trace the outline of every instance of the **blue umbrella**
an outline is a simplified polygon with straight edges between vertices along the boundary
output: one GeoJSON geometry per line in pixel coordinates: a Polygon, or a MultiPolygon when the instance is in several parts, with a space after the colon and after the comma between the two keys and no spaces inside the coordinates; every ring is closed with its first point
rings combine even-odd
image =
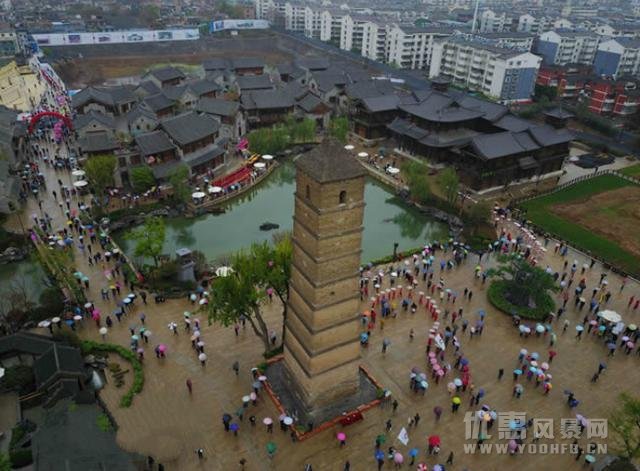
{"type": "Polygon", "coordinates": [[[481,309],[481,310],[478,311],[478,315],[482,316],[486,315],[486,312],[485,311],[481,309]]]}
{"type": "Polygon", "coordinates": [[[239,430],[239,425],[236,423],[232,423],[230,426],[230,430],[234,432],[239,430]]]}
{"type": "Polygon", "coordinates": [[[384,452],[380,450],[377,450],[375,454],[375,459],[378,460],[384,460],[385,456],[384,452]]]}
{"type": "Polygon", "coordinates": [[[412,448],[408,453],[410,457],[416,457],[419,453],[419,452],[418,448],[412,448]]]}
{"type": "Polygon", "coordinates": [[[513,373],[517,375],[521,375],[522,374],[522,370],[518,369],[514,369],[513,373]]]}
{"type": "Polygon", "coordinates": [[[464,366],[468,364],[469,362],[469,360],[465,358],[462,358],[460,363],[461,363],[462,366],[464,366]]]}

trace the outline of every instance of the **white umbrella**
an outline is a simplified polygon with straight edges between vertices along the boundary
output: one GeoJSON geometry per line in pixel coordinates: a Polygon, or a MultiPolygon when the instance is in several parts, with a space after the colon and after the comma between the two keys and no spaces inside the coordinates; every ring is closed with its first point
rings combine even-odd
{"type": "Polygon", "coordinates": [[[202,362],[206,361],[207,357],[208,356],[204,353],[200,353],[198,356],[198,359],[202,362]]]}
{"type": "Polygon", "coordinates": [[[344,149],[348,151],[354,150],[355,146],[350,144],[344,146],[344,149]]]}
{"type": "Polygon", "coordinates": [[[268,161],[273,160],[274,157],[272,155],[266,154],[264,155],[262,155],[262,159],[268,161]]]}
{"type": "Polygon", "coordinates": [[[211,186],[208,188],[208,192],[211,193],[219,193],[223,191],[223,190],[221,187],[217,186],[211,186]]]}
{"type": "Polygon", "coordinates": [[[0,378],[2,378],[3,377],[5,373],[5,369],[4,368],[0,368],[0,378]]]}
{"type": "Polygon", "coordinates": [[[569,161],[572,162],[578,162],[580,160],[579,157],[575,156],[573,156],[569,158],[569,161]]]}
{"type": "Polygon", "coordinates": [[[80,169],[77,169],[72,172],[73,177],[74,176],[77,177],[81,177],[85,176],[86,172],[85,171],[80,169]]]}
{"type": "Polygon", "coordinates": [[[84,187],[88,185],[88,182],[85,180],[80,180],[73,183],[74,188],[75,187],[80,188],[84,187]]]}
{"type": "Polygon", "coordinates": [[[266,164],[263,162],[256,162],[253,164],[254,168],[261,169],[266,167],[266,164]]]}
{"type": "Polygon", "coordinates": [[[108,331],[109,330],[105,327],[101,327],[99,330],[99,333],[102,335],[106,335],[108,331]]]}
{"type": "Polygon", "coordinates": [[[387,170],[388,173],[394,175],[400,173],[400,169],[393,167],[388,167],[387,170]]]}
{"type": "Polygon", "coordinates": [[[368,157],[369,154],[366,152],[360,152],[359,154],[358,152],[358,157],[359,157],[363,158],[368,157]]]}
{"type": "Polygon", "coordinates": [[[226,266],[222,266],[222,267],[217,268],[215,272],[216,276],[225,277],[234,272],[234,270],[230,267],[226,266]]]}
{"type": "Polygon", "coordinates": [[[192,193],[192,198],[196,199],[200,199],[205,197],[206,196],[204,192],[199,191],[192,193]]]}
{"type": "Polygon", "coordinates": [[[610,310],[605,310],[599,313],[600,317],[601,317],[606,320],[613,323],[617,323],[621,321],[622,319],[621,315],[614,311],[610,310]]]}

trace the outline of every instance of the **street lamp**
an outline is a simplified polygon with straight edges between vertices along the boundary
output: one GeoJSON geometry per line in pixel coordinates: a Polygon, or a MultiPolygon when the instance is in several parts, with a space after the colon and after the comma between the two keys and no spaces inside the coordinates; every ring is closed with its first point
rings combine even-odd
{"type": "Polygon", "coordinates": [[[394,241],[393,248],[393,260],[396,261],[397,257],[397,250],[399,246],[399,243],[395,242],[394,241]]]}

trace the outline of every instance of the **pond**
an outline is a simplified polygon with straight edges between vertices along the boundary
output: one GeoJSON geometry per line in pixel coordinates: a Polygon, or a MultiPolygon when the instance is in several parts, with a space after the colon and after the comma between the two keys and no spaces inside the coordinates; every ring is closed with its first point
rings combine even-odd
{"type": "Polygon", "coordinates": [[[32,255],[23,261],[0,265],[0,297],[6,299],[8,293],[14,290],[24,291],[30,298],[37,301],[44,289],[48,287],[47,276],[43,268],[35,256],[32,255]]]}
{"type": "MultiPolygon", "coordinates": [[[[228,204],[224,214],[209,214],[194,218],[171,218],[166,221],[167,230],[163,253],[173,256],[176,249],[183,247],[201,251],[210,260],[216,260],[249,246],[254,242],[270,241],[274,231],[262,231],[258,228],[264,221],[280,225],[279,230],[291,230],[293,221],[295,178],[295,169],[292,162],[287,161],[282,164],[262,183],[241,197],[228,204]]],[[[442,240],[448,237],[448,225],[434,220],[406,204],[386,187],[371,179],[366,179],[365,196],[366,202],[362,248],[362,260],[365,262],[392,254],[394,241],[398,243],[400,251],[415,248],[429,241],[442,240]]],[[[134,242],[126,238],[126,232],[115,234],[116,240],[127,254],[132,255],[134,242]]]]}

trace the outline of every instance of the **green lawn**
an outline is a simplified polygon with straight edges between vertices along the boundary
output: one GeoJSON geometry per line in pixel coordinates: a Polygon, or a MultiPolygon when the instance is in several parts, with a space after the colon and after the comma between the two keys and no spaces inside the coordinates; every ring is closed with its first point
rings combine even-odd
{"type": "Polygon", "coordinates": [[[628,273],[636,275],[640,275],[640,258],[636,257],[624,250],[616,243],[598,235],[572,221],[557,216],[549,210],[550,206],[561,203],[565,203],[582,199],[598,193],[617,189],[632,185],[632,183],[613,175],[604,175],[581,182],[558,192],[522,203],[522,208],[527,210],[527,219],[544,230],[580,249],[595,256],[628,273]]]}
{"type": "Polygon", "coordinates": [[[618,170],[621,173],[630,177],[640,179],[640,164],[637,164],[618,170]]]}

